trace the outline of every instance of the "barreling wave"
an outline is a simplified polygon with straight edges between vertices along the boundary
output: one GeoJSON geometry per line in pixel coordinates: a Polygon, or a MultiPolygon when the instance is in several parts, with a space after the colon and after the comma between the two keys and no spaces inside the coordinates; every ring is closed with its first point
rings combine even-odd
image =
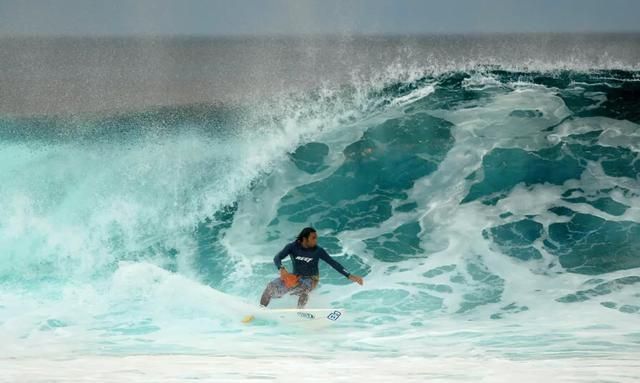
{"type": "MultiPolygon", "coordinates": [[[[582,70],[518,71],[488,66],[445,72],[392,69],[375,78],[249,105],[198,105],[158,108],[97,118],[6,118],[0,121],[0,282],[3,288],[0,322],[17,343],[62,329],[76,329],[102,348],[116,350],[114,340],[133,335],[161,351],[169,346],[190,350],[208,348],[191,337],[207,318],[215,318],[216,334],[236,331],[234,302],[255,302],[266,282],[274,276],[273,256],[302,226],[313,225],[320,231],[320,243],[352,272],[365,276],[366,289],[358,288],[328,268],[321,268],[321,291],[312,301],[343,306],[354,313],[350,327],[382,336],[420,328],[433,321],[478,320],[489,325],[495,321],[533,323],[550,311],[585,313],[583,325],[589,326],[588,314],[612,321],[638,315],[637,293],[640,282],[640,75],[626,70],[582,70]],[[178,337],[175,323],[189,324],[178,337]]],[[[380,340],[373,339],[362,348],[378,351],[380,340]]],[[[134,340],[116,346],[137,350],[134,340]]],[[[419,338],[413,333],[405,341],[418,346],[419,338]]],[[[542,330],[558,324],[542,322],[542,330]]]]}

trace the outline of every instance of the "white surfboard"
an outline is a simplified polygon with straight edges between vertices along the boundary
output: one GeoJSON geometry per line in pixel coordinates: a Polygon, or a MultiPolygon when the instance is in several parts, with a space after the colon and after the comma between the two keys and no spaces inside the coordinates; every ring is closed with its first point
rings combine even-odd
{"type": "Polygon", "coordinates": [[[248,324],[256,318],[283,320],[290,321],[290,320],[311,321],[319,321],[328,324],[335,323],[341,320],[345,314],[345,310],[342,308],[314,308],[304,309],[293,308],[277,309],[261,308],[251,315],[248,315],[241,321],[248,324]]]}

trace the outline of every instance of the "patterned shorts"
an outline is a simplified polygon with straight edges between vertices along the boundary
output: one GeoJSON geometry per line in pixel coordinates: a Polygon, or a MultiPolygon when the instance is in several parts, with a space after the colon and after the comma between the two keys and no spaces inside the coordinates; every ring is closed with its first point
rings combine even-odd
{"type": "Polygon", "coordinates": [[[293,295],[299,295],[303,293],[308,293],[313,290],[316,286],[319,280],[319,276],[315,275],[313,276],[306,276],[300,277],[299,281],[297,285],[289,288],[285,286],[284,281],[279,277],[271,281],[268,286],[271,292],[271,296],[276,298],[281,297],[287,293],[291,293],[293,295]]]}

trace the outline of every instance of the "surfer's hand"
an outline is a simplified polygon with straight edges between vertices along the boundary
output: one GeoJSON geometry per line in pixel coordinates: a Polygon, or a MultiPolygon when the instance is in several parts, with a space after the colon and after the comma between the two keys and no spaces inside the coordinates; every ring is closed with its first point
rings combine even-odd
{"type": "Polygon", "coordinates": [[[287,270],[284,267],[280,269],[280,275],[283,280],[284,280],[285,277],[289,274],[287,270]]]}
{"type": "Polygon", "coordinates": [[[363,285],[363,281],[362,277],[355,275],[349,275],[349,279],[354,282],[359,283],[357,284],[363,285]]]}

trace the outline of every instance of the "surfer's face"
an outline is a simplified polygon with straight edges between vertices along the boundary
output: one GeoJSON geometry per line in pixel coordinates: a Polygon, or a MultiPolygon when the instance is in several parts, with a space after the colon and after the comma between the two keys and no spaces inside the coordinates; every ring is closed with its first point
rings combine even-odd
{"type": "Polygon", "coordinates": [[[315,247],[317,244],[317,233],[313,232],[311,233],[310,233],[308,237],[303,239],[302,243],[304,247],[315,247]]]}

